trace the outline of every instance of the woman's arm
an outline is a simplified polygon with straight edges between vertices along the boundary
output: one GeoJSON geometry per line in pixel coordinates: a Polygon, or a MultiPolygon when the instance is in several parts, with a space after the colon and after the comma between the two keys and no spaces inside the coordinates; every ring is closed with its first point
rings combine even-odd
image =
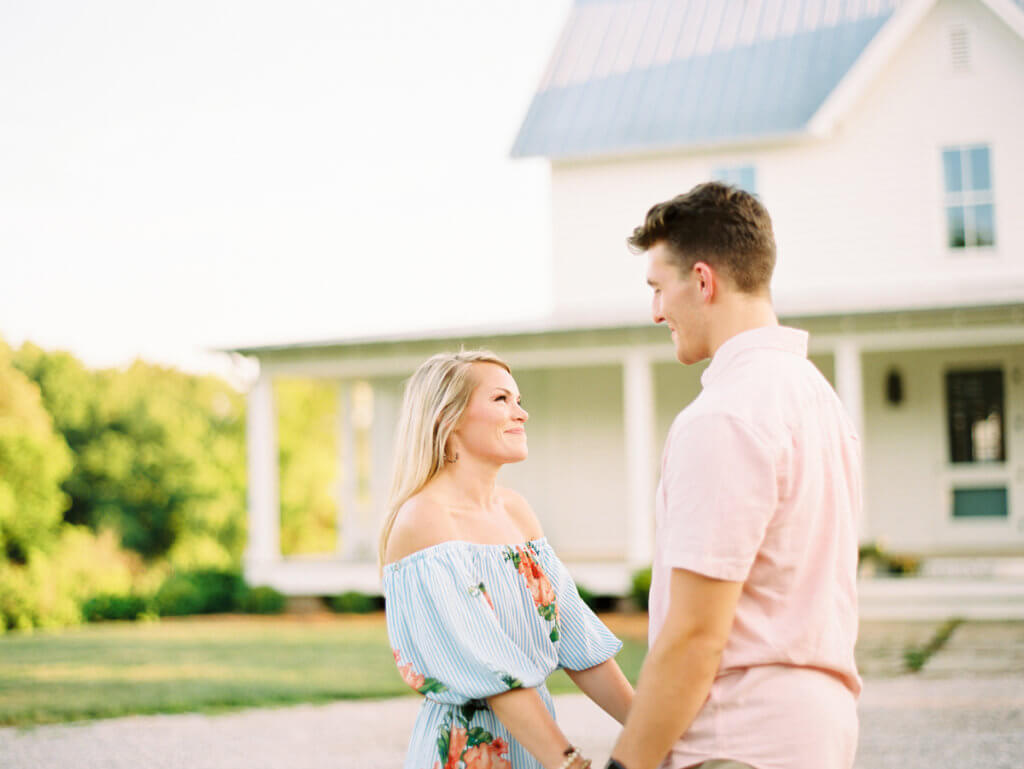
{"type": "Polygon", "coordinates": [[[614,659],[609,659],[604,662],[590,668],[576,671],[567,669],[565,671],[582,692],[621,724],[625,723],[634,694],[633,688],[614,659]]]}
{"type": "MultiPolygon", "coordinates": [[[[495,715],[508,730],[512,737],[525,747],[547,769],[560,769],[566,760],[565,751],[570,744],[547,709],[536,688],[518,688],[486,699],[495,715]]],[[[585,765],[583,759],[578,759],[571,764],[571,769],[581,769],[585,765]]]]}

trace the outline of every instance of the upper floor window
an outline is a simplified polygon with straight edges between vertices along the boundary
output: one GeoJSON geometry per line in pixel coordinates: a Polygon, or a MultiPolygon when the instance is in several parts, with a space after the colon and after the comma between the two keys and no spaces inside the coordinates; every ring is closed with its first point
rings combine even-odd
{"type": "Polygon", "coordinates": [[[742,189],[752,194],[757,195],[755,167],[749,165],[743,166],[722,166],[715,168],[712,174],[713,179],[742,189]]]}
{"type": "Polygon", "coordinates": [[[947,245],[952,249],[993,246],[995,242],[993,200],[989,148],[985,145],[945,148],[942,153],[944,174],[947,245]]]}

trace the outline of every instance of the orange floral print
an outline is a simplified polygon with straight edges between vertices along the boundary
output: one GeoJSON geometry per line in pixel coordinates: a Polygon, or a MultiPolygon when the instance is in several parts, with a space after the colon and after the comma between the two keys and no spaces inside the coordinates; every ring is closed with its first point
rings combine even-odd
{"type": "Polygon", "coordinates": [[[506,560],[511,561],[517,570],[523,577],[539,614],[546,620],[553,623],[549,636],[553,642],[559,640],[559,630],[560,616],[555,593],[550,581],[541,568],[534,556],[534,550],[532,546],[525,547],[507,548],[505,555],[506,560]]]}
{"type": "Polygon", "coordinates": [[[393,656],[403,681],[412,688],[418,692],[425,694],[431,692],[444,691],[448,688],[439,681],[416,672],[413,668],[413,663],[401,664],[401,655],[398,649],[393,650],[393,656]]]}
{"type": "Polygon", "coordinates": [[[506,741],[499,737],[489,744],[480,744],[468,749],[462,757],[465,764],[465,769],[511,769],[511,764],[507,756],[509,747],[506,741]]]}

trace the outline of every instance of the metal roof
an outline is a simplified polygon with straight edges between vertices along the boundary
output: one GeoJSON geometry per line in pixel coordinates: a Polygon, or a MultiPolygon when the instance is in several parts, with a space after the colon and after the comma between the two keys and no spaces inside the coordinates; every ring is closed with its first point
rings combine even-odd
{"type": "Polygon", "coordinates": [[[737,141],[795,134],[802,129],[904,0],[608,0],[577,0],[512,149],[512,155],[563,158],[737,141]]]}

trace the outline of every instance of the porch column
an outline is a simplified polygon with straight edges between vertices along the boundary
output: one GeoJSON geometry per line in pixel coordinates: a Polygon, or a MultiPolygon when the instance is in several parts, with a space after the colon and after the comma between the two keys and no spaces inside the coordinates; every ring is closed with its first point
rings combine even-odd
{"type": "Polygon", "coordinates": [[[262,372],[248,395],[247,421],[248,489],[248,537],[245,558],[247,567],[257,567],[275,562],[281,557],[279,540],[280,522],[278,452],[276,421],[272,381],[268,373],[262,372]]]}
{"type": "Polygon", "coordinates": [[[628,518],[627,563],[632,568],[640,568],[651,564],[653,556],[654,479],[656,475],[653,452],[654,432],[653,402],[654,396],[651,361],[643,352],[629,352],[624,361],[624,409],[628,518]]]}
{"type": "Polygon", "coordinates": [[[346,560],[354,559],[357,555],[361,538],[360,523],[357,507],[357,470],[355,428],[353,416],[353,396],[351,383],[341,382],[338,388],[338,480],[339,486],[337,520],[337,534],[339,541],[339,551],[346,560]]]}
{"type": "Polygon", "coordinates": [[[402,394],[400,385],[388,380],[374,382],[373,391],[373,416],[370,434],[371,446],[371,462],[370,485],[372,502],[368,517],[367,535],[368,539],[368,554],[375,559],[378,546],[378,540],[390,493],[391,473],[395,450],[394,441],[402,394]]]}
{"type": "MultiPolygon", "coordinates": [[[[863,454],[866,444],[864,409],[862,356],[860,346],[852,340],[842,340],[837,343],[835,349],[835,367],[836,389],[839,396],[852,420],[860,440],[863,454]]],[[[866,517],[866,510],[862,509],[858,527],[859,538],[862,542],[866,540],[869,534],[866,517]]]]}

